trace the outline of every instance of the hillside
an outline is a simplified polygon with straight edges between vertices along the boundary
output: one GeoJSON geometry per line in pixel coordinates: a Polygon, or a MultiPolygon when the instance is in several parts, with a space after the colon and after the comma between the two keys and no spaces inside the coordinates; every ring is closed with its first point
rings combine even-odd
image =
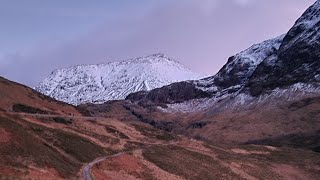
{"type": "Polygon", "coordinates": [[[0,95],[1,99],[0,104],[0,111],[19,112],[24,112],[28,113],[29,112],[45,114],[50,114],[69,115],[73,114],[74,115],[79,115],[80,113],[75,107],[62,102],[57,101],[51,98],[39,93],[28,87],[8,80],[0,77],[0,95]]]}
{"type": "MultiPolygon", "coordinates": [[[[73,106],[58,102],[36,92],[29,88],[1,78],[0,90],[3,94],[9,87],[15,96],[3,96],[2,100],[7,103],[1,106],[0,117],[0,179],[7,179],[107,179],[209,179],[216,177],[230,179],[252,179],[264,177],[266,179],[297,177],[311,179],[318,179],[319,154],[310,151],[290,148],[279,148],[268,146],[244,145],[228,145],[211,143],[188,138],[168,132],[164,123],[158,123],[157,129],[153,127],[152,121],[145,124],[148,120],[137,113],[147,110],[127,101],[115,101],[99,105],[83,105],[80,109],[86,109],[86,117],[76,112],[73,106]],[[14,111],[9,107],[16,102],[24,105],[21,111],[14,111]]],[[[159,113],[158,118],[167,118],[159,113]]]]}

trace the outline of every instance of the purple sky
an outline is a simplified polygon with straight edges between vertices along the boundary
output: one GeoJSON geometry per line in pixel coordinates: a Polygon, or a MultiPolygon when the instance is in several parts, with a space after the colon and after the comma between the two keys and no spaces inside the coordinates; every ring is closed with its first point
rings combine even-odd
{"type": "Polygon", "coordinates": [[[0,0],[0,75],[12,80],[29,85],[34,86],[48,75],[52,70],[79,64],[89,64],[121,60],[144,56],[160,52],[174,58],[198,73],[215,74],[226,62],[228,57],[247,48],[253,44],[286,33],[296,20],[315,0],[134,0],[108,0],[104,1],[96,0],[30,0],[26,1],[14,0],[0,0]]]}

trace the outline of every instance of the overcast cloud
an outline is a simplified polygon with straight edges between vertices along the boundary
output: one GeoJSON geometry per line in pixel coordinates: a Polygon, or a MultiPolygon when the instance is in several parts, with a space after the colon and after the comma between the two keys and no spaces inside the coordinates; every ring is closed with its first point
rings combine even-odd
{"type": "Polygon", "coordinates": [[[50,74],[51,70],[81,64],[89,64],[122,60],[161,52],[176,59],[195,71],[200,73],[215,74],[226,62],[228,57],[247,48],[253,44],[286,33],[296,20],[315,0],[195,0],[139,0],[135,1],[123,0],[106,1],[92,0],[57,0],[53,1],[45,0],[29,0],[24,2],[16,0],[0,0],[0,75],[12,80],[33,86],[50,74]]]}

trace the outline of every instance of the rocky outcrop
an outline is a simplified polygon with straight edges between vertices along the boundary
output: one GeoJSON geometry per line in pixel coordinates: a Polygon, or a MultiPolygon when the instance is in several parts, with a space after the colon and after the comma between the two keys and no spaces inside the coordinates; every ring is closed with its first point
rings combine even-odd
{"type": "Polygon", "coordinates": [[[137,102],[141,105],[146,106],[158,105],[161,106],[167,104],[181,102],[193,99],[211,97],[212,95],[211,93],[197,88],[195,84],[191,82],[180,82],[178,83],[174,83],[170,85],[162,87],[162,88],[155,89],[149,92],[139,92],[131,94],[125,99],[136,102],[137,102]]]}

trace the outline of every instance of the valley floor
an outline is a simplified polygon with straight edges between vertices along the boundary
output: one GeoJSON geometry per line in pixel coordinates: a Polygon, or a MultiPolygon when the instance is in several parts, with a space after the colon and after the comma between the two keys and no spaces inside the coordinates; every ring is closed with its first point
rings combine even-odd
{"type": "Polygon", "coordinates": [[[85,117],[54,115],[39,115],[33,114],[0,112],[0,130],[1,134],[0,161],[0,178],[44,179],[210,179],[214,178],[221,179],[320,179],[320,154],[311,151],[291,148],[252,145],[217,145],[180,136],[156,129],[148,125],[134,121],[123,121],[111,118],[85,117]]]}

